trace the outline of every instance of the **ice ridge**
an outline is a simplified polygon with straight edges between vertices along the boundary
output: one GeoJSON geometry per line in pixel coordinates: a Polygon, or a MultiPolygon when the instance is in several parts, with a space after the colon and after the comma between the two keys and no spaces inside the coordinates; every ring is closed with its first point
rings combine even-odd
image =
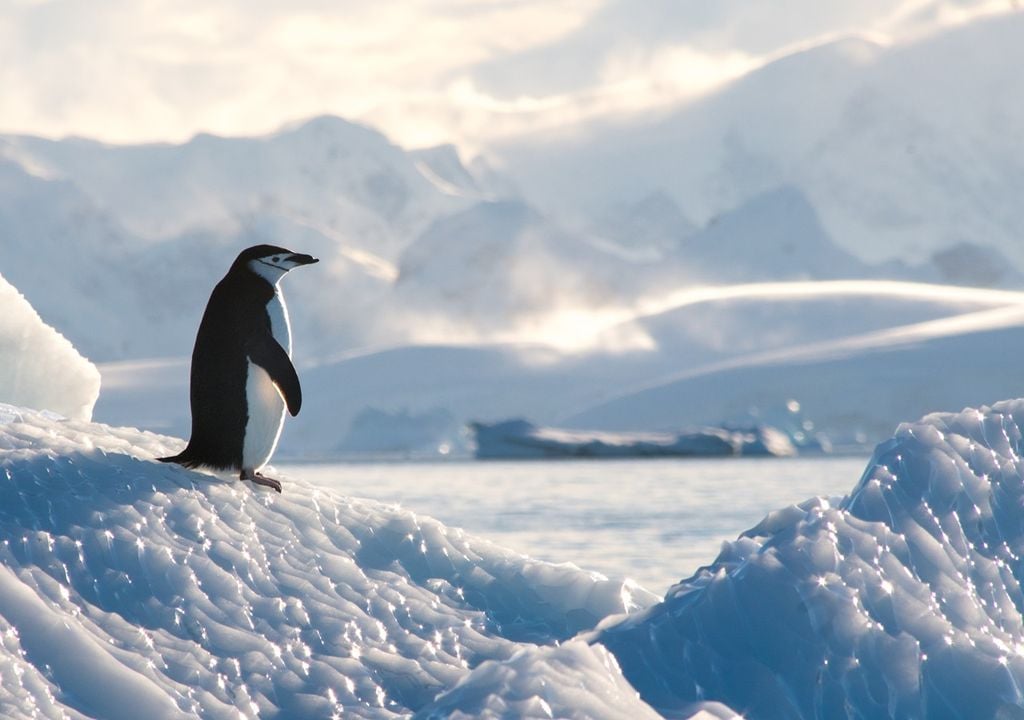
{"type": "Polygon", "coordinates": [[[774,512],[734,542],[726,543],[716,561],[670,590],[662,603],[627,618],[608,622],[590,637],[614,652],[627,678],[654,708],[669,716],[704,700],[718,701],[750,718],[1024,718],[1024,596],[1021,589],[1024,547],[1024,480],[1021,457],[1024,399],[954,414],[935,414],[899,427],[893,438],[879,446],[854,490],[843,499],[818,498],[774,512]]]}

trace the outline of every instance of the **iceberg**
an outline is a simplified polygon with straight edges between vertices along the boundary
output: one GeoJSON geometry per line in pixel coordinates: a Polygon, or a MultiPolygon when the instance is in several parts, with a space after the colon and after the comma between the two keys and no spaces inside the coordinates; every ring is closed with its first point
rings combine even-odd
{"type": "Polygon", "coordinates": [[[787,435],[770,426],[756,426],[749,429],[731,429],[720,427],[705,427],[677,433],[638,433],[573,430],[536,426],[520,418],[491,424],[475,422],[468,425],[475,438],[477,459],[515,459],[577,457],[582,458],[669,457],[789,456],[797,454],[795,447],[787,435]]]}
{"type": "Polygon", "coordinates": [[[26,406],[81,420],[88,420],[99,395],[100,375],[96,367],[78,353],[71,343],[57,331],[45,323],[25,298],[0,275],[0,307],[4,308],[0,316],[0,403],[26,406]]]}
{"type": "Polygon", "coordinates": [[[878,446],[862,478],[845,498],[817,498],[770,513],[761,523],[725,546],[716,560],[670,590],[662,603],[625,618],[610,619],[587,638],[609,649],[643,699],[662,714],[673,716],[697,701],[715,700],[750,718],[917,717],[940,718],[1004,718],[1024,716],[1024,595],[1020,585],[1024,570],[1024,467],[1021,460],[1024,399],[954,414],[935,414],[899,427],[892,439],[878,446]]]}
{"type": "Polygon", "coordinates": [[[179,442],[150,432],[54,418],[28,409],[0,405],[0,616],[0,717],[170,718],[175,717],[377,718],[408,717],[467,680],[451,704],[499,695],[521,710],[544,707],[561,716],[580,715],[569,705],[590,689],[616,701],[593,717],[627,717],[646,707],[622,677],[612,654],[577,641],[564,651],[556,645],[594,627],[604,617],[649,606],[657,599],[635,584],[524,557],[399,507],[342,497],[290,478],[285,495],[272,497],[233,480],[152,462],[179,442]],[[540,674],[561,670],[583,689],[574,694],[544,682],[540,674]],[[552,649],[527,661],[518,653],[552,649]],[[495,672],[487,662],[512,664],[495,672]]]}

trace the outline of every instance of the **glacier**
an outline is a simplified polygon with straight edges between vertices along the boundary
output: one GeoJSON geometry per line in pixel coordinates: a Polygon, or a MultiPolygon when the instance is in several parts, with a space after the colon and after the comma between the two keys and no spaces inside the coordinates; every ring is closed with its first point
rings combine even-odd
{"type": "Polygon", "coordinates": [[[762,522],[723,546],[718,558],[658,598],[632,582],[531,559],[401,507],[346,496],[288,477],[284,496],[254,490],[232,479],[152,462],[180,441],[150,432],[61,418],[24,408],[0,406],[0,647],[0,716],[13,718],[164,717],[387,718],[391,717],[754,718],[882,717],[1009,718],[1024,716],[1024,596],[1020,584],[1024,546],[1024,477],[1020,460],[1024,399],[906,423],[879,448],[847,497],[818,497],[768,513],[762,522]]]}

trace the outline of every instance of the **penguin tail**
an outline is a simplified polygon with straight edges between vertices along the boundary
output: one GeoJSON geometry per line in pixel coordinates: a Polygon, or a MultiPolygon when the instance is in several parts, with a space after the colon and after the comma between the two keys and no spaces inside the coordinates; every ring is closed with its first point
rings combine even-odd
{"type": "Polygon", "coordinates": [[[196,468],[203,464],[192,457],[188,447],[177,455],[157,458],[158,461],[166,463],[176,463],[188,468],[196,468]]]}
{"type": "Polygon", "coordinates": [[[190,469],[198,469],[203,468],[215,470],[233,470],[240,469],[240,458],[236,460],[222,452],[218,454],[209,452],[208,447],[201,444],[198,447],[195,443],[191,442],[177,455],[155,458],[161,462],[168,463],[175,463],[190,469]]]}

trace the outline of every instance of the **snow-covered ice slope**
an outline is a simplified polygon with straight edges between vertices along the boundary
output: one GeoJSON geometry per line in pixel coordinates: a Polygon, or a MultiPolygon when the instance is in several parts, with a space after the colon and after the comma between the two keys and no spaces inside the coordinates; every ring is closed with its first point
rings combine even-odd
{"type": "MultiPolygon", "coordinates": [[[[506,662],[489,661],[481,665],[449,692],[440,697],[417,716],[424,719],[458,717],[529,718],[573,717],[581,720],[600,717],[624,720],[652,720],[661,716],[641,702],[627,704],[621,703],[621,698],[635,695],[635,691],[622,676],[614,657],[604,648],[573,639],[557,647],[524,648],[506,662]],[[559,711],[555,710],[545,696],[558,698],[559,711]],[[506,688],[513,691],[500,693],[495,690],[506,688]]],[[[697,715],[691,720],[705,720],[704,716],[697,715]]]]}
{"type": "Polygon", "coordinates": [[[587,692],[602,698],[587,705],[596,717],[651,717],[606,651],[578,642],[548,654],[521,656],[594,627],[603,616],[651,604],[656,599],[641,588],[562,565],[534,561],[402,509],[339,496],[286,477],[284,496],[255,491],[251,486],[154,462],[152,457],[169,453],[177,441],[133,429],[51,419],[27,409],[0,406],[0,633],[0,717],[151,718],[177,717],[382,718],[408,715],[426,706],[484,662],[467,690],[446,700],[449,710],[465,702],[508,703],[528,716],[548,709],[560,716],[584,716],[574,705],[587,692]],[[508,669],[489,670],[486,662],[512,659],[508,669]]]}
{"type": "Polygon", "coordinates": [[[721,701],[749,718],[1014,718],[1024,716],[1024,595],[1020,583],[1024,573],[1024,464],[1021,459],[1024,399],[954,414],[934,414],[900,427],[893,438],[878,447],[861,480],[844,499],[818,498],[777,511],[723,549],[716,561],[669,591],[663,603],[623,620],[611,621],[594,636],[617,656],[626,676],[653,707],[667,714],[697,699],[721,701]]]}
{"type": "Polygon", "coordinates": [[[0,275],[0,357],[0,401],[54,412],[77,419],[89,419],[99,394],[100,386],[100,375],[96,367],[78,353],[69,341],[42,320],[26,299],[0,275]]]}

